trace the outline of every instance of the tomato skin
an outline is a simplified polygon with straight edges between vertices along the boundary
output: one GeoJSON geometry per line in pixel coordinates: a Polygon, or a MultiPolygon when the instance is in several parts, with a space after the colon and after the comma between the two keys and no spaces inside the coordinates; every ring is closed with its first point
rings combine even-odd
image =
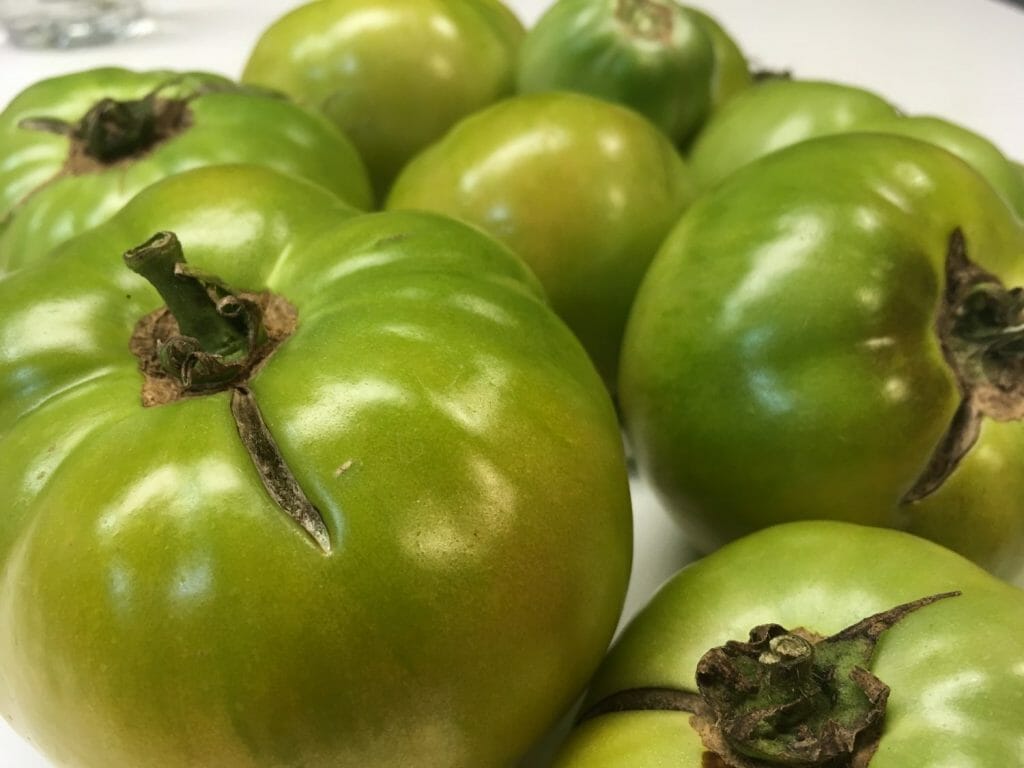
{"type": "Polygon", "coordinates": [[[767,154],[806,139],[853,130],[859,123],[891,117],[898,114],[897,109],[879,96],[857,87],[827,82],[792,80],[769,80],[748,91],[709,121],[695,141],[688,156],[696,178],[702,189],[712,187],[740,168],[767,154]]]}
{"type": "Polygon", "coordinates": [[[970,258],[1011,287],[1024,283],[1024,230],[982,177],[950,154],[924,142],[885,135],[849,134],[803,142],[748,166],[699,199],[666,239],[637,294],[624,341],[620,383],[621,408],[640,466],[661,499],[705,549],[777,522],[822,517],[919,531],[1009,579],[1024,576],[1024,526],[1018,501],[1024,487],[1011,468],[1024,447],[1021,422],[984,419],[978,441],[936,492],[910,504],[902,501],[925,469],[960,404],[960,392],[935,331],[951,232],[962,229],[970,258]]]}
{"type": "Polygon", "coordinates": [[[383,199],[392,181],[410,157],[435,140],[461,118],[513,93],[514,63],[524,30],[516,16],[498,0],[328,0],[299,6],[269,27],[257,42],[244,69],[242,80],[280,90],[303,104],[323,112],[351,138],[368,167],[378,201],[383,199]]]}
{"type": "Polygon", "coordinates": [[[412,212],[360,215],[318,187],[253,167],[223,166],[182,173],[146,190],[108,223],[62,246],[50,258],[0,278],[0,483],[7,491],[0,520],[0,714],[58,764],[111,768],[210,766],[470,766],[511,764],[571,704],[602,657],[622,607],[631,555],[628,485],[617,420],[606,391],[582,349],[544,303],[534,277],[513,254],[475,230],[442,217],[412,212]],[[120,253],[159,227],[177,231],[191,264],[248,290],[268,287],[297,306],[300,326],[248,382],[286,460],[327,523],[333,547],[327,555],[271,502],[238,438],[224,392],[144,409],[140,402],[141,377],[126,344],[136,320],[163,303],[154,291],[120,265],[120,253]]]}
{"type": "Polygon", "coordinates": [[[1024,179],[1017,174],[1012,162],[987,139],[959,125],[937,117],[905,115],[878,95],[856,87],[829,82],[793,80],[780,80],[763,83],[743,95],[708,122],[692,147],[689,157],[696,179],[702,188],[710,188],[738,169],[762,156],[807,139],[854,131],[877,132],[912,137],[935,144],[965,160],[986,178],[1018,217],[1024,219],[1024,179]]]}
{"type": "Polygon", "coordinates": [[[583,94],[565,93],[530,94],[508,99],[461,122],[441,140],[416,157],[399,177],[386,203],[389,209],[425,209],[447,214],[481,227],[514,249],[537,274],[553,306],[580,339],[610,386],[614,385],[621,336],[633,295],[651,258],[669,229],[693,198],[694,190],[687,167],[666,137],[634,111],[583,94]]]}
{"type": "Polygon", "coordinates": [[[952,153],[969,164],[984,177],[1019,219],[1024,220],[1024,177],[1020,176],[1006,156],[989,140],[959,125],[936,117],[924,116],[897,116],[863,123],[858,129],[869,132],[878,132],[911,137],[934,144],[952,153]]]}
{"type": "Polygon", "coordinates": [[[715,62],[711,94],[712,113],[736,95],[750,87],[753,82],[753,77],[746,58],[739,45],[714,17],[695,8],[688,8],[688,13],[698,21],[711,39],[715,62]]]}
{"type": "Polygon", "coordinates": [[[676,712],[627,712],[591,719],[577,725],[556,756],[551,768],[704,768],[702,759],[705,752],[699,736],[688,724],[689,714],[676,712]]]}
{"type": "Polygon", "coordinates": [[[143,72],[102,67],[53,78],[32,85],[16,96],[0,115],[0,154],[5,158],[0,173],[0,273],[44,257],[55,245],[109,218],[141,189],[171,174],[202,165],[244,162],[256,163],[321,184],[355,207],[368,208],[373,203],[365,167],[349,141],[323,118],[313,115],[285,100],[236,86],[218,75],[155,70],[143,72]],[[54,118],[77,122],[101,99],[138,100],[157,89],[165,98],[189,98],[189,120],[184,130],[143,153],[97,169],[73,173],[66,171],[71,144],[67,137],[18,125],[27,119],[54,118]]]}
{"type": "MultiPolygon", "coordinates": [[[[932,594],[958,590],[963,594],[925,607],[884,632],[876,648],[870,670],[891,688],[879,749],[869,763],[870,768],[945,768],[954,754],[962,765],[985,766],[1015,765],[1023,731],[1018,715],[1024,705],[1024,687],[1020,684],[1024,650],[1024,592],[1004,583],[942,547],[902,532],[824,521],[810,521],[778,526],[747,536],[674,575],[621,634],[593,680],[584,709],[611,693],[636,687],[661,686],[696,692],[693,673],[702,654],[730,640],[745,640],[751,627],[769,622],[829,635],[879,611],[932,594]]],[[[579,726],[554,764],[559,768],[618,768],[622,766],[700,768],[702,748],[685,712],[653,712],[603,714],[579,726]]]]}
{"type": "Polygon", "coordinates": [[[644,0],[627,3],[617,0],[560,0],[552,5],[528,32],[520,52],[517,82],[521,93],[554,90],[574,90],[623,104],[643,113],[679,145],[685,144],[719,104],[751,82],[743,53],[713,18],[670,0],[644,0]]]}

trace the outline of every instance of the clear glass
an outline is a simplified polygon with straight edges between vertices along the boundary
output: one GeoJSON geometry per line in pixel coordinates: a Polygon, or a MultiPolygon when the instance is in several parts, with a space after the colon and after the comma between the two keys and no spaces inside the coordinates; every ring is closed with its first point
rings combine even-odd
{"type": "Polygon", "coordinates": [[[6,30],[10,43],[25,48],[68,48],[104,44],[126,37],[142,34],[152,29],[152,22],[147,18],[141,0],[0,0],[0,22],[6,30]]]}

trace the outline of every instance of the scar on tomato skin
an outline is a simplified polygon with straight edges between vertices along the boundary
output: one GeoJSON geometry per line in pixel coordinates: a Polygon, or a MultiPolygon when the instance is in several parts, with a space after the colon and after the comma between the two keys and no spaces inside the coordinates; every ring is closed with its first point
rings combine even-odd
{"type": "Polygon", "coordinates": [[[305,493],[281,452],[260,410],[252,391],[244,386],[235,386],[231,393],[231,410],[242,443],[253,462],[263,486],[273,501],[307,533],[326,555],[331,551],[330,535],[321,513],[305,493]]]}
{"type": "Polygon", "coordinates": [[[410,233],[400,232],[398,233],[390,234],[376,240],[373,245],[375,247],[380,247],[394,244],[409,239],[410,233]]]}
{"type": "Polygon", "coordinates": [[[335,469],[333,474],[335,478],[338,478],[352,467],[354,463],[354,459],[349,459],[335,469]]]}

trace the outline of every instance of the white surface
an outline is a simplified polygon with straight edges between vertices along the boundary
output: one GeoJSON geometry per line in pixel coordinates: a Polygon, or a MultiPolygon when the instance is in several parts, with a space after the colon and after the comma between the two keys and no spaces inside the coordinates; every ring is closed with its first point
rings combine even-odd
{"type": "MultiPolygon", "coordinates": [[[[992,0],[866,0],[857,4],[844,0],[708,0],[691,3],[713,14],[736,38],[758,67],[789,70],[801,78],[832,79],[874,89],[908,112],[933,114],[957,121],[993,139],[1008,155],[1024,161],[1024,11],[992,0]]],[[[238,77],[249,50],[262,30],[284,12],[300,3],[296,0],[149,0],[158,24],[153,35],[102,48],[47,53],[18,51],[0,42],[0,105],[27,85],[44,77],[96,66],[115,64],[139,69],[160,67],[206,69],[238,77]]],[[[661,582],[684,562],[688,554],[682,537],[644,486],[634,483],[636,538],[634,572],[624,617],[633,615],[661,582]]],[[[0,768],[49,768],[49,764],[24,743],[0,719],[0,768]]],[[[528,24],[549,4],[548,0],[512,0],[511,4],[528,24]]]]}
{"type": "MultiPolygon", "coordinates": [[[[692,3],[710,12],[726,26],[757,64],[770,68],[788,68],[799,77],[835,79],[877,90],[909,112],[937,114],[958,121],[992,139],[1011,155],[1024,159],[1024,10],[996,0],[869,0],[855,4],[844,0],[706,0],[692,3]]],[[[250,48],[262,30],[286,10],[301,4],[298,0],[148,0],[158,21],[158,31],[149,37],[102,48],[54,53],[21,52],[0,44],[0,103],[6,103],[20,88],[39,78],[87,67],[116,63],[136,68],[181,67],[208,69],[237,77],[250,48]]],[[[509,0],[524,21],[530,24],[549,4],[549,0],[509,0]]]]}

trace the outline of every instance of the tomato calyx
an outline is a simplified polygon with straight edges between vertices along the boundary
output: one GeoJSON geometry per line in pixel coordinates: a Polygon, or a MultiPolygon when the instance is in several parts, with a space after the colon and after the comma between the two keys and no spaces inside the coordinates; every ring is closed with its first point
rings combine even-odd
{"type": "Polygon", "coordinates": [[[777,81],[789,81],[795,79],[792,70],[780,69],[759,68],[751,70],[750,74],[752,79],[755,84],[759,84],[777,81]]]}
{"type": "Polygon", "coordinates": [[[627,29],[632,36],[639,38],[667,44],[671,41],[673,29],[672,9],[665,3],[658,0],[616,0],[615,11],[615,16],[627,29]]]}
{"type": "Polygon", "coordinates": [[[249,378],[252,373],[295,328],[297,316],[293,307],[283,308],[279,297],[234,292],[215,277],[204,275],[186,263],[180,242],[174,233],[161,232],[125,254],[125,263],[135,272],[151,283],[166,302],[166,306],[142,319],[133,333],[132,348],[151,382],[149,397],[144,391],[144,405],[158,405],[191,395],[222,391],[249,378]],[[263,320],[265,308],[278,310],[279,315],[290,314],[271,334],[263,320]],[[176,386],[169,393],[161,380],[168,380],[176,386]]]}
{"type": "Polygon", "coordinates": [[[600,701],[581,716],[581,721],[612,712],[644,710],[672,710],[692,713],[691,724],[698,732],[709,754],[705,764],[730,768],[865,768],[877,748],[890,689],[868,669],[879,637],[914,611],[961,593],[949,592],[925,597],[868,617],[825,639],[800,628],[790,631],[777,624],[760,625],[751,630],[748,642],[731,641],[706,653],[697,664],[696,679],[699,694],[671,688],[637,688],[618,692],[600,701]]]}
{"type": "Polygon", "coordinates": [[[28,130],[40,130],[64,136],[71,142],[65,172],[76,175],[99,171],[123,161],[143,156],[155,147],[186,130],[191,123],[189,103],[194,96],[185,98],[163,98],[158,94],[169,84],[164,84],[140,99],[120,101],[109,97],[102,99],[92,106],[79,121],[72,123],[55,118],[43,117],[26,118],[19,122],[19,127],[28,130]]]}
{"type": "Polygon", "coordinates": [[[969,260],[964,234],[958,229],[950,235],[945,268],[945,291],[937,322],[937,331],[945,358],[956,378],[961,395],[961,402],[946,432],[933,453],[925,470],[901,500],[905,503],[918,501],[938,489],[977,441],[984,418],[1004,421],[1024,419],[1024,287],[1008,288],[995,276],[969,260]]]}
{"type": "Polygon", "coordinates": [[[264,419],[248,382],[258,369],[297,327],[297,311],[283,298],[270,293],[250,294],[235,292],[218,279],[204,274],[187,264],[179,239],[171,232],[160,232],[124,255],[125,265],[151,283],[167,304],[136,323],[130,344],[144,377],[142,404],[147,407],[165,405],[182,399],[231,391],[231,411],[242,443],[250,457],[266,490],[278,507],[299,524],[324,552],[330,552],[330,537],[322,517],[297,482],[264,419]]]}

